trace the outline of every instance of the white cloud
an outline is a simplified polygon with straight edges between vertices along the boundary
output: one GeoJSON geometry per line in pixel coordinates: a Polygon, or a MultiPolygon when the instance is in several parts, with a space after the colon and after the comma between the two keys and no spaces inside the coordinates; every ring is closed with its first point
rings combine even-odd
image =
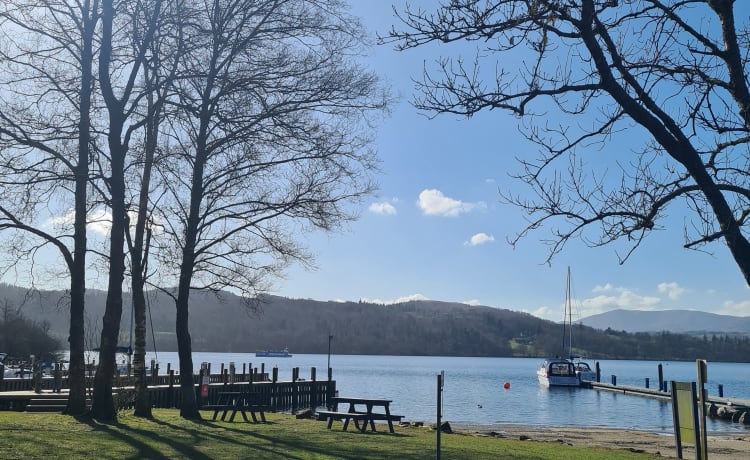
{"type": "Polygon", "coordinates": [[[670,283],[660,283],[658,286],[658,291],[661,293],[666,293],[669,299],[674,300],[678,300],[685,291],[685,289],[680,287],[676,282],[672,282],[670,283]]]}
{"type": "Polygon", "coordinates": [[[493,242],[495,241],[495,238],[491,235],[481,232],[472,236],[469,241],[465,242],[465,245],[474,246],[482,245],[483,244],[493,242]]]}
{"type": "Polygon", "coordinates": [[[473,306],[477,306],[481,305],[480,301],[477,299],[471,299],[473,300],[469,300],[461,302],[467,305],[473,306]]]}
{"type": "Polygon", "coordinates": [[[613,290],[614,288],[615,287],[608,283],[603,286],[599,285],[598,285],[593,288],[592,292],[607,292],[613,290]]]}
{"type": "Polygon", "coordinates": [[[425,215],[431,215],[452,217],[456,217],[461,214],[466,213],[478,208],[483,208],[487,205],[481,202],[477,203],[466,203],[452,198],[446,197],[441,191],[434,189],[425,189],[419,194],[419,198],[417,204],[425,215]]]}
{"type": "MultiPolygon", "coordinates": [[[[89,213],[87,217],[88,221],[87,225],[87,229],[92,232],[104,236],[109,236],[112,223],[112,217],[111,213],[103,209],[98,209],[89,213]]],[[[68,212],[61,216],[49,218],[45,223],[48,226],[65,228],[73,225],[74,221],[74,210],[70,209],[68,212]]],[[[161,234],[163,231],[163,217],[154,214],[148,224],[154,234],[161,234]]],[[[132,230],[135,226],[137,219],[137,214],[133,211],[129,213],[131,228],[132,230]]]]}
{"type": "Polygon", "coordinates": [[[417,301],[430,300],[429,298],[421,294],[418,293],[400,297],[393,300],[371,299],[365,299],[367,298],[360,299],[364,302],[386,305],[396,304],[401,303],[412,301],[417,301]]]}
{"type": "Polygon", "coordinates": [[[735,316],[739,316],[743,317],[750,316],[750,301],[743,301],[739,302],[729,301],[725,301],[720,309],[714,313],[735,316]]]}
{"type": "MultiPolygon", "coordinates": [[[[91,212],[88,217],[88,221],[87,228],[95,233],[107,236],[109,234],[111,227],[111,214],[103,209],[99,209],[91,212]]],[[[68,211],[68,212],[61,216],[49,218],[46,222],[47,225],[56,227],[60,226],[64,227],[73,225],[75,213],[73,209],[68,211]]]]}
{"type": "Polygon", "coordinates": [[[379,203],[372,203],[369,207],[369,211],[375,214],[384,215],[395,215],[397,212],[396,208],[391,203],[385,202],[381,202],[379,203]]]}
{"type": "Polygon", "coordinates": [[[611,295],[602,294],[591,298],[585,299],[581,302],[581,309],[580,313],[582,317],[617,309],[640,310],[654,310],[659,304],[661,299],[659,297],[645,296],[640,295],[633,291],[623,288],[610,288],[611,295]]]}
{"type": "Polygon", "coordinates": [[[553,321],[558,321],[562,315],[561,311],[558,311],[545,306],[546,307],[541,307],[533,311],[529,312],[525,310],[521,310],[539,318],[545,319],[553,321]]]}

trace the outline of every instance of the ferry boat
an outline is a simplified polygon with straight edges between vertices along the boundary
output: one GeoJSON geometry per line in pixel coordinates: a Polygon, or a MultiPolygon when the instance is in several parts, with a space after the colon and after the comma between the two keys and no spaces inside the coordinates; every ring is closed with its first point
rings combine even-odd
{"type": "Polygon", "coordinates": [[[283,358],[292,357],[292,354],[289,353],[288,348],[284,348],[283,350],[268,350],[256,351],[255,356],[258,357],[274,357],[283,358]]]}

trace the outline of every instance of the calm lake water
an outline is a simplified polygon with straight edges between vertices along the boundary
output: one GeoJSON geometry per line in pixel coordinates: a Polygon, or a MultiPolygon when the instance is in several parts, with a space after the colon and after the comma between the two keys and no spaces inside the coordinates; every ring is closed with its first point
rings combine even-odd
{"type": "MultiPolygon", "coordinates": [[[[539,385],[535,374],[541,359],[335,355],[331,355],[331,365],[340,395],[392,399],[391,413],[403,415],[410,421],[434,422],[436,417],[437,373],[446,371],[443,398],[443,420],[462,425],[503,425],[599,427],[638,429],[657,432],[672,432],[671,403],[648,398],[577,388],[545,388],[539,385]],[[504,390],[505,381],[511,385],[504,390]]],[[[291,380],[292,367],[300,367],[300,378],[309,378],[310,368],[316,366],[318,379],[326,377],[327,355],[297,354],[290,358],[256,358],[254,353],[197,353],[192,356],[197,370],[202,362],[211,362],[212,372],[218,372],[220,365],[234,362],[239,373],[245,363],[259,368],[263,362],[267,373],[278,366],[280,380],[291,380]]],[[[600,361],[602,382],[611,382],[611,375],[615,375],[619,385],[645,386],[645,379],[649,377],[651,389],[658,387],[658,364],[662,364],[664,380],[696,381],[696,362],[600,361]]],[[[725,397],[750,400],[750,364],[708,362],[709,395],[718,395],[718,383],[723,385],[725,397]]],[[[709,432],[750,432],[750,428],[738,424],[708,419],[709,432]]],[[[148,353],[147,360],[157,359],[163,371],[170,362],[173,369],[178,369],[177,352],[148,353]]],[[[593,368],[595,360],[588,360],[593,368]]]]}

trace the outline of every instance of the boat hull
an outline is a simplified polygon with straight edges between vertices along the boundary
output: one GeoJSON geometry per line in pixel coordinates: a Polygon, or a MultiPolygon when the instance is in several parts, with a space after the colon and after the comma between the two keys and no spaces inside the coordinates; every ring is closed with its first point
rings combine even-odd
{"type": "Polygon", "coordinates": [[[288,351],[259,351],[255,353],[256,358],[257,357],[270,357],[283,358],[292,357],[292,353],[291,355],[288,351]]]}
{"type": "Polygon", "coordinates": [[[563,359],[550,359],[543,362],[537,372],[538,381],[542,386],[549,387],[576,387],[580,386],[580,380],[571,361],[563,359]]]}

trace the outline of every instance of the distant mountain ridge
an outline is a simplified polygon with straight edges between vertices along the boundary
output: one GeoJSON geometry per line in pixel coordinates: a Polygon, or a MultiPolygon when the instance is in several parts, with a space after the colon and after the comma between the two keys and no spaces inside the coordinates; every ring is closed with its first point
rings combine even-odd
{"type": "Polygon", "coordinates": [[[750,317],[740,317],[690,310],[679,309],[675,310],[649,311],[618,309],[603,313],[582,318],[580,322],[585,325],[593,328],[605,330],[609,328],[617,331],[638,332],[657,332],[668,331],[674,333],[686,333],[690,334],[705,333],[738,334],[750,334],[750,317]]]}
{"type": "MultiPolygon", "coordinates": [[[[574,326],[574,349],[569,351],[563,340],[563,325],[521,312],[498,308],[437,301],[412,301],[389,305],[357,301],[339,302],[266,296],[256,299],[255,305],[247,305],[246,300],[227,292],[216,295],[204,292],[192,292],[190,299],[190,331],[193,351],[252,353],[258,350],[290,348],[290,353],[327,353],[329,335],[333,335],[332,350],[333,354],[528,357],[544,357],[566,354],[570,351],[598,359],[693,360],[699,358],[714,361],[749,362],[750,334],[727,334],[707,337],[673,333],[655,334],[622,332],[622,325],[606,331],[578,324],[574,326]]],[[[67,298],[62,291],[38,291],[30,293],[19,287],[0,284],[0,304],[36,322],[45,322],[50,332],[66,343],[69,324],[67,298]]],[[[166,294],[152,291],[148,294],[150,309],[147,342],[147,350],[175,351],[177,346],[175,333],[174,302],[166,294]]],[[[90,289],[86,293],[86,347],[92,349],[99,344],[99,331],[107,292],[90,289]]],[[[130,308],[125,307],[121,323],[120,345],[128,345],[130,325],[130,308]]],[[[130,299],[125,295],[123,305],[130,306],[130,299]]]]}

